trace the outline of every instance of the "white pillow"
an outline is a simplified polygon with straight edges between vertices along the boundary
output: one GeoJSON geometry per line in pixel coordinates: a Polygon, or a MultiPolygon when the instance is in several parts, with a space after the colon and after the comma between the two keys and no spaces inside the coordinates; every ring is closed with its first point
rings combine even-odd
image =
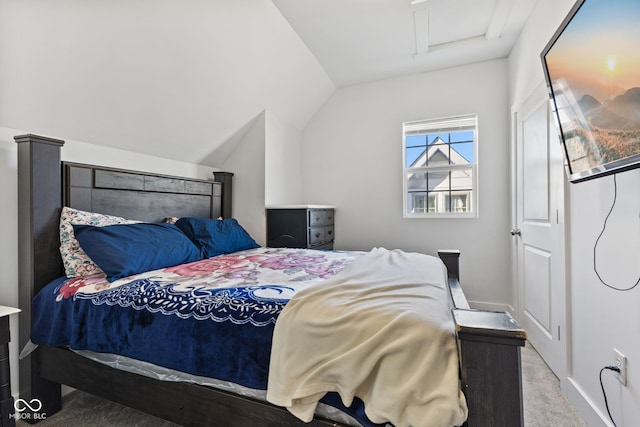
{"type": "Polygon", "coordinates": [[[80,246],[74,235],[73,224],[80,225],[105,226],[107,225],[139,223],[141,221],[130,220],[120,217],[113,216],[79,210],[65,206],[62,210],[59,227],[60,231],[60,251],[65,270],[65,275],[70,278],[75,277],[83,277],[104,273],[89,257],[80,246]]]}

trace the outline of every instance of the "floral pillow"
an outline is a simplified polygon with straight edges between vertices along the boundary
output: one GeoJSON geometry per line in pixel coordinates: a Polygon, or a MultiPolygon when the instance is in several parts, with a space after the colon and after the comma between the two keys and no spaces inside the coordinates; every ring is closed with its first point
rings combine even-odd
{"type": "Polygon", "coordinates": [[[77,277],[84,277],[104,273],[90,258],[81,247],[74,234],[73,224],[80,225],[105,226],[107,225],[139,223],[141,221],[130,220],[120,217],[101,214],[79,210],[65,206],[62,210],[60,221],[60,250],[65,270],[65,275],[70,278],[77,277]]]}

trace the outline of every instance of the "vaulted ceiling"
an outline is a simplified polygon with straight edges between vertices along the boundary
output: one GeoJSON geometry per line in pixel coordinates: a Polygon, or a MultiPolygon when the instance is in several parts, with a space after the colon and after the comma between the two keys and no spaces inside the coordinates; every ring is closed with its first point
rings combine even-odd
{"type": "Polygon", "coordinates": [[[273,2],[319,61],[337,86],[341,86],[413,73],[444,68],[508,56],[521,30],[538,0],[273,0],[273,2]]]}
{"type": "Polygon", "coordinates": [[[230,150],[230,145],[265,109],[300,131],[338,87],[390,77],[507,56],[536,0],[187,0],[129,0],[125,1],[81,0],[0,0],[0,126],[128,150],[189,162],[214,166],[217,153],[230,150]]]}

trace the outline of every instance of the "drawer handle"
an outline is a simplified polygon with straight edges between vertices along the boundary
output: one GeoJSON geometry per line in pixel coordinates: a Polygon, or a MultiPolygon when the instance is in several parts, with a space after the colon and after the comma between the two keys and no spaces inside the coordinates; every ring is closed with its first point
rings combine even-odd
{"type": "Polygon", "coordinates": [[[315,236],[316,238],[320,237],[320,233],[316,233],[315,236]]]}
{"type": "Polygon", "coordinates": [[[333,232],[334,231],[331,230],[327,231],[327,234],[331,235],[333,232]]]}

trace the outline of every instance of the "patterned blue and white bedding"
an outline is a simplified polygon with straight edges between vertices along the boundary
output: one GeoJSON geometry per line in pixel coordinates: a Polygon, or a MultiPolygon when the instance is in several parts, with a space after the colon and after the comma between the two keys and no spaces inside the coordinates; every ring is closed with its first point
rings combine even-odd
{"type": "Polygon", "coordinates": [[[357,252],[332,252],[278,248],[257,248],[140,274],[109,283],[103,275],[69,279],[61,278],[51,283],[36,296],[33,303],[34,318],[31,339],[34,343],[68,347],[72,349],[118,354],[195,375],[220,379],[256,389],[266,389],[272,334],[276,319],[284,306],[295,293],[334,275],[363,253],[357,252]]]}

